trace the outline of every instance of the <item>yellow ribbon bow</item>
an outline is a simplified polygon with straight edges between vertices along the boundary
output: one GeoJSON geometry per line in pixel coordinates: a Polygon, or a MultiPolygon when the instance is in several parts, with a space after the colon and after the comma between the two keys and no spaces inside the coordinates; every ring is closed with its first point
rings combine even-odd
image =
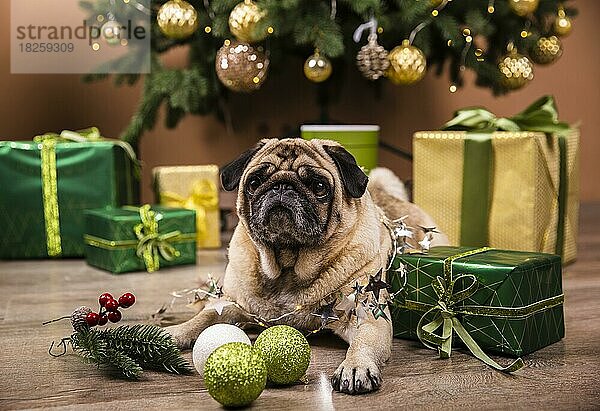
{"type": "Polygon", "coordinates": [[[200,179],[194,181],[189,192],[188,197],[185,197],[173,192],[164,192],[160,193],[161,200],[161,204],[171,207],[191,209],[196,211],[196,221],[197,241],[199,245],[206,239],[207,231],[207,211],[212,211],[218,209],[218,191],[214,182],[208,179],[200,179]]]}
{"type": "Polygon", "coordinates": [[[158,230],[158,222],[156,212],[150,209],[150,205],[147,204],[139,208],[141,223],[134,227],[134,231],[138,240],[136,254],[139,258],[143,259],[146,269],[150,273],[156,271],[160,268],[160,255],[166,260],[171,261],[180,255],[180,254],[169,241],[181,235],[181,231],[175,231],[164,234],[160,234],[158,230]]]}

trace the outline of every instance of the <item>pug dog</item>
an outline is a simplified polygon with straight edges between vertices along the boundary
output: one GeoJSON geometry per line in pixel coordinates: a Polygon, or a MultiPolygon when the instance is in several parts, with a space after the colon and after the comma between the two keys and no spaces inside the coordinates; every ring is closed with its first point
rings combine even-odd
{"type": "MultiPolygon", "coordinates": [[[[405,216],[407,225],[429,227],[435,225],[431,218],[419,208],[408,201],[403,185],[393,173],[386,169],[374,169],[367,177],[352,155],[336,142],[327,140],[265,139],[222,169],[221,180],[225,190],[238,190],[236,208],[240,221],[233,234],[228,251],[229,260],[223,280],[223,292],[243,309],[230,304],[219,314],[213,309],[204,309],[187,322],[166,328],[180,348],[188,348],[205,328],[216,323],[241,323],[249,320],[248,312],[269,320],[294,311],[277,322],[303,330],[315,330],[323,326],[320,317],[313,315],[324,300],[338,292],[349,295],[356,280],[378,273],[387,266],[392,246],[389,228],[384,223],[384,218],[394,219],[405,216]]],[[[350,344],[345,357],[330,379],[335,390],[350,394],[366,393],[378,389],[382,382],[381,369],[390,356],[392,340],[392,323],[383,317],[376,319],[371,315],[359,322],[356,316],[340,314],[338,320],[325,326],[350,344]]],[[[433,243],[448,243],[444,235],[435,233],[433,243]]],[[[415,233],[416,241],[423,239],[423,233],[415,233]]]]}

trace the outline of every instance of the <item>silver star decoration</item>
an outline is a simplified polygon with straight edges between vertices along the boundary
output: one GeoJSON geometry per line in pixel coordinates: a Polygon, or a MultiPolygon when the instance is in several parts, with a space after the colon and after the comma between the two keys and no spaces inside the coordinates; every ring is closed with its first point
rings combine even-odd
{"type": "Polygon", "coordinates": [[[387,303],[382,303],[375,305],[371,310],[371,311],[373,315],[376,320],[382,317],[386,320],[389,321],[389,319],[385,312],[385,310],[387,307],[387,303]]]}
{"type": "Polygon", "coordinates": [[[412,238],[413,236],[413,231],[407,227],[403,225],[394,229],[394,235],[397,237],[403,237],[412,238]]]}
{"type": "Polygon", "coordinates": [[[422,240],[418,242],[420,246],[421,250],[421,251],[425,253],[428,252],[431,246],[432,239],[432,235],[428,233],[425,236],[422,240]]]}
{"type": "Polygon", "coordinates": [[[230,301],[228,301],[222,298],[214,299],[211,298],[207,304],[206,303],[205,309],[213,309],[217,312],[219,316],[222,315],[223,309],[228,306],[233,305],[234,305],[234,303],[230,301]]]}
{"type": "Polygon", "coordinates": [[[437,227],[427,227],[419,226],[419,227],[425,234],[434,233],[439,233],[439,231],[437,231],[437,227]]]}
{"type": "Polygon", "coordinates": [[[336,316],[334,312],[334,306],[336,302],[335,300],[327,304],[321,306],[318,313],[313,313],[312,315],[321,318],[321,329],[330,323],[339,320],[339,317],[336,316]]]}
{"type": "Polygon", "coordinates": [[[338,303],[334,308],[335,310],[342,311],[348,316],[351,315],[352,311],[355,309],[356,305],[356,297],[355,293],[353,293],[347,296],[343,296],[341,302],[338,303]]]}
{"type": "Polygon", "coordinates": [[[412,249],[416,248],[412,246],[412,245],[405,241],[400,241],[396,248],[396,253],[398,254],[402,254],[406,253],[407,249],[412,249]]]}
{"type": "Polygon", "coordinates": [[[360,285],[358,281],[356,281],[354,286],[353,287],[354,293],[356,296],[360,295],[363,291],[364,286],[360,285]]]}
{"type": "Polygon", "coordinates": [[[380,270],[377,274],[373,276],[369,276],[369,284],[364,288],[365,292],[372,292],[377,302],[379,299],[381,289],[382,290],[388,290],[392,287],[384,281],[382,279],[383,270],[380,270]]]}

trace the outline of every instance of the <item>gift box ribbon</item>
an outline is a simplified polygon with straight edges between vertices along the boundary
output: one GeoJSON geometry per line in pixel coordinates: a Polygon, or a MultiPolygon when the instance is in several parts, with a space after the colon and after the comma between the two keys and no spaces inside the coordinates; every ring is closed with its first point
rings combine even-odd
{"type": "Polygon", "coordinates": [[[87,245],[111,250],[116,249],[130,249],[135,248],[137,257],[143,260],[147,272],[151,273],[160,269],[160,256],[167,261],[172,261],[180,255],[179,251],[172,245],[176,243],[192,241],[196,238],[196,233],[181,233],[181,231],[177,230],[166,233],[159,233],[159,216],[157,212],[151,209],[150,205],[146,204],[141,207],[122,207],[126,209],[139,212],[141,222],[133,227],[133,232],[138,240],[109,240],[89,235],[84,235],[84,240],[87,245]]]}
{"type": "MultiPolygon", "coordinates": [[[[33,141],[41,144],[41,149],[40,153],[41,159],[42,199],[44,214],[46,237],[46,243],[48,255],[52,257],[60,256],[62,252],[58,198],[58,188],[56,164],[56,144],[62,142],[77,142],[106,141],[101,135],[99,129],[94,127],[76,131],[64,130],[59,134],[55,133],[48,133],[34,137],[33,141]]],[[[135,165],[139,175],[139,163],[131,146],[126,142],[119,140],[114,140],[114,143],[122,147],[135,165]]]]}
{"type": "Polygon", "coordinates": [[[431,285],[438,299],[435,305],[409,300],[399,302],[395,300],[392,304],[398,307],[413,311],[424,312],[418,323],[417,330],[417,335],[420,341],[427,347],[438,351],[440,358],[449,358],[451,354],[453,333],[458,336],[474,356],[493,368],[499,371],[510,373],[522,368],[524,364],[520,357],[507,366],[503,367],[486,354],[463,326],[458,317],[460,315],[466,315],[487,316],[514,319],[523,318],[564,303],[564,294],[548,298],[523,307],[500,307],[459,304],[473,295],[477,290],[479,283],[477,277],[472,274],[460,274],[455,276],[453,272],[453,262],[458,259],[488,251],[490,247],[483,247],[477,249],[457,254],[445,259],[443,263],[443,276],[437,276],[431,285]],[[454,289],[458,281],[463,285],[463,289],[454,289]],[[435,333],[441,327],[441,335],[435,333]]]}
{"type": "Polygon", "coordinates": [[[462,245],[481,246],[488,244],[488,224],[493,171],[492,132],[497,131],[532,131],[557,134],[558,138],[560,158],[558,200],[559,207],[558,212],[557,241],[555,249],[556,254],[562,255],[564,239],[564,221],[566,209],[566,200],[568,189],[566,147],[566,136],[572,129],[567,123],[559,121],[557,109],[552,96],[544,96],[536,101],[519,114],[508,118],[497,117],[485,108],[470,108],[457,111],[454,118],[443,125],[442,130],[460,130],[469,132],[469,138],[464,140],[464,161],[460,241],[462,245]]]}
{"type": "Polygon", "coordinates": [[[202,244],[207,235],[207,211],[213,211],[218,209],[218,191],[214,182],[209,179],[198,179],[193,182],[187,198],[176,193],[167,191],[160,193],[161,200],[161,204],[170,207],[176,207],[196,210],[196,222],[197,238],[198,244],[202,244]]]}

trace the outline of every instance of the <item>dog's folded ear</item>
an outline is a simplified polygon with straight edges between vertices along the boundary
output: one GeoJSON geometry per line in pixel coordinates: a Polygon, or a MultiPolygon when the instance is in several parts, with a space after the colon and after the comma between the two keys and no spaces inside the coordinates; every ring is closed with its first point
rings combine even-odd
{"type": "Polygon", "coordinates": [[[226,191],[231,191],[237,188],[240,182],[243,173],[246,167],[255,154],[266,144],[262,141],[242,154],[236,159],[222,167],[220,175],[221,177],[221,184],[226,191]]]}
{"type": "Polygon", "coordinates": [[[360,198],[366,191],[368,182],[368,178],[361,168],[357,164],[355,158],[347,150],[340,146],[324,146],[325,151],[329,154],[334,161],[339,172],[345,189],[352,198],[360,198]]]}

